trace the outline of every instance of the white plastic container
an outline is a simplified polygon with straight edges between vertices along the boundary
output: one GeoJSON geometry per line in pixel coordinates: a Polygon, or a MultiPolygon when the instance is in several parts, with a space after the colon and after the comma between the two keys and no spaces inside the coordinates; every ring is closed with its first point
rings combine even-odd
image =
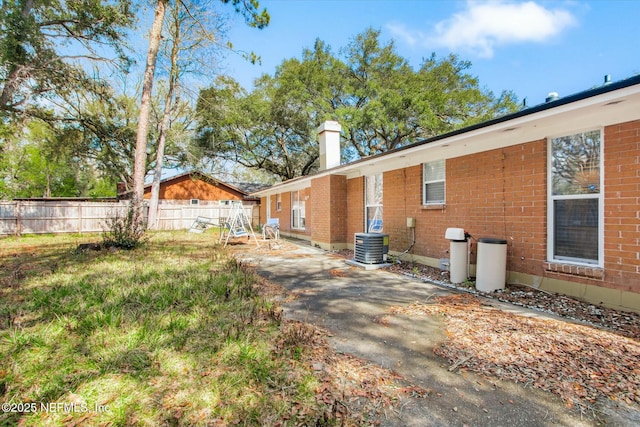
{"type": "Polygon", "coordinates": [[[465,239],[461,241],[457,240],[450,240],[450,263],[449,267],[450,275],[450,282],[456,284],[465,282],[468,278],[468,243],[465,239]]]}
{"type": "Polygon", "coordinates": [[[478,241],[477,255],[476,276],[476,289],[483,292],[491,292],[505,288],[506,278],[507,241],[502,239],[488,238],[480,238],[478,241]]]}
{"type": "Polygon", "coordinates": [[[450,239],[450,259],[449,263],[450,281],[455,284],[465,282],[468,278],[468,244],[464,229],[460,228],[448,228],[445,233],[445,238],[450,239]]]}

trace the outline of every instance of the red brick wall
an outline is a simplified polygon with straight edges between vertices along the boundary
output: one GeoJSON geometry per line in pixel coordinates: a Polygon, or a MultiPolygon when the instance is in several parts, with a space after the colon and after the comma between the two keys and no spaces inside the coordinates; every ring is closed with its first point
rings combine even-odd
{"type": "Polygon", "coordinates": [[[416,218],[416,243],[411,253],[437,259],[448,258],[449,242],[444,236],[448,227],[463,228],[476,238],[483,237],[498,237],[508,240],[508,268],[525,273],[543,275],[542,264],[546,257],[546,140],[516,146],[448,160],[446,164],[446,203],[442,205],[422,206],[422,165],[384,173],[384,218],[385,232],[390,234],[390,250],[402,251],[410,247],[412,235],[406,224],[406,217],[416,218]]]}
{"type": "Polygon", "coordinates": [[[329,175],[311,180],[311,191],[314,197],[309,213],[312,217],[313,227],[311,233],[312,240],[324,243],[343,243],[347,241],[347,184],[346,177],[338,175],[329,175]]]}
{"type": "Polygon", "coordinates": [[[266,223],[267,219],[267,202],[266,197],[262,197],[260,201],[259,212],[259,224],[262,224],[266,223]]]}
{"type": "Polygon", "coordinates": [[[418,166],[410,168],[396,170],[384,173],[383,178],[383,233],[390,235],[390,250],[403,252],[412,244],[412,231],[406,227],[406,217],[416,218],[416,222],[420,224],[420,228],[416,227],[416,242],[421,244],[422,250],[433,247],[434,243],[425,241],[425,237],[431,234],[422,235],[419,233],[430,233],[431,225],[427,223],[432,219],[421,218],[421,198],[422,166],[418,166]]]}
{"type": "Polygon", "coordinates": [[[309,207],[309,213],[314,217],[314,227],[311,233],[312,240],[316,241],[329,243],[330,235],[330,229],[331,213],[329,200],[331,195],[330,186],[330,176],[326,176],[317,178],[311,180],[311,186],[314,197],[312,202],[309,207]]]}
{"type": "MultiPolygon", "coordinates": [[[[640,293],[640,120],[605,128],[604,134],[604,243],[605,247],[604,274],[597,278],[565,274],[547,270],[547,140],[534,141],[510,147],[447,160],[446,167],[446,201],[444,205],[422,206],[422,167],[418,166],[386,172],[383,179],[383,200],[384,232],[390,234],[390,250],[403,251],[411,244],[411,232],[406,227],[406,217],[416,217],[416,244],[411,253],[436,259],[448,257],[449,242],[443,237],[447,227],[463,228],[476,238],[485,237],[496,237],[508,240],[507,269],[511,271],[640,293]]],[[[363,178],[349,180],[347,187],[349,195],[348,214],[348,237],[363,230],[363,178]]],[[[476,241],[474,241],[471,261],[475,262],[476,241]]]]}
{"type": "MultiPolygon", "coordinates": [[[[508,240],[508,269],[530,274],[543,275],[543,263],[546,258],[546,140],[542,140],[507,148],[446,160],[446,204],[440,205],[422,206],[422,166],[387,172],[384,176],[384,209],[385,231],[391,235],[390,242],[391,250],[402,251],[409,247],[412,235],[406,226],[406,217],[416,217],[416,243],[412,253],[437,259],[448,258],[449,242],[444,236],[448,227],[463,228],[474,237],[496,237],[508,240]]],[[[475,262],[475,240],[473,247],[472,262],[475,262]]]]}
{"type": "Polygon", "coordinates": [[[331,177],[331,214],[332,221],[331,238],[331,242],[344,242],[348,239],[347,232],[348,228],[347,193],[347,181],[345,176],[335,175],[331,177]]]}
{"type": "Polygon", "coordinates": [[[543,264],[546,258],[546,211],[547,201],[546,184],[547,140],[542,140],[450,160],[446,164],[447,185],[446,221],[453,221],[447,226],[463,228],[476,238],[485,237],[495,237],[507,239],[508,248],[507,269],[540,276],[544,275],[543,264]]]}
{"type": "Polygon", "coordinates": [[[604,170],[605,254],[605,286],[632,292],[640,293],[640,120],[608,127],[604,131],[604,170]]]}
{"type": "MultiPolygon", "coordinates": [[[[411,230],[406,227],[406,217],[416,218],[416,243],[411,253],[436,259],[448,258],[449,241],[444,238],[447,227],[464,227],[474,238],[495,237],[506,239],[508,243],[507,269],[515,272],[640,293],[640,120],[608,127],[604,131],[604,274],[594,278],[560,273],[547,270],[547,139],[446,160],[446,203],[442,205],[422,206],[422,165],[383,173],[383,208],[384,232],[390,235],[390,250],[401,252],[408,248],[412,238],[411,230]]],[[[353,243],[353,234],[364,231],[364,177],[347,180],[339,175],[312,179],[312,187],[301,192],[301,197],[309,196],[306,205],[307,228],[304,233],[316,241],[335,243],[353,243]]],[[[279,217],[282,230],[290,230],[291,193],[282,193],[282,212],[275,212],[275,195],[272,199],[272,217],[279,217]]],[[[476,243],[474,239],[471,262],[475,262],[476,243]]]]}
{"type": "Polygon", "coordinates": [[[359,177],[348,180],[346,184],[347,192],[347,206],[346,210],[347,214],[347,238],[346,243],[353,243],[353,237],[355,233],[360,233],[364,232],[364,177],[359,177]]]}

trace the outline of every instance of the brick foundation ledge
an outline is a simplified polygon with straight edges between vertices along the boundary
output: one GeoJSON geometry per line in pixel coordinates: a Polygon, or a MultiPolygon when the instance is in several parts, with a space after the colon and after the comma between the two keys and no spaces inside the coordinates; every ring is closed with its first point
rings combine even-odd
{"type": "Polygon", "coordinates": [[[604,279],[604,269],[598,267],[594,267],[556,262],[544,262],[544,269],[547,271],[572,275],[592,278],[602,280],[604,279]]]}

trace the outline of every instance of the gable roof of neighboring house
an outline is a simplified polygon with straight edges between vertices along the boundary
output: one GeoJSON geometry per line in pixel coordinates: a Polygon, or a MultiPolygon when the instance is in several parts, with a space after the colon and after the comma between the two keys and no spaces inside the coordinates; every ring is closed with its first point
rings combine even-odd
{"type": "MultiPolygon", "coordinates": [[[[163,179],[160,182],[160,184],[170,185],[172,182],[176,182],[181,180],[185,177],[189,177],[192,179],[199,179],[217,186],[221,186],[236,192],[241,193],[245,197],[249,196],[249,192],[244,189],[235,186],[231,184],[217,179],[205,173],[198,171],[189,171],[191,172],[186,172],[163,179]]],[[[144,186],[145,192],[150,190],[153,184],[149,183],[144,186]]]]}
{"type": "MultiPolygon", "coordinates": [[[[161,187],[163,185],[170,185],[174,182],[178,182],[186,177],[193,179],[198,179],[212,184],[219,187],[223,187],[233,192],[240,194],[244,200],[260,200],[256,197],[251,195],[251,193],[267,187],[270,185],[255,183],[230,183],[219,180],[205,173],[198,171],[189,171],[160,180],[161,187]]],[[[118,199],[125,199],[129,197],[133,194],[132,190],[118,192],[118,199]]],[[[145,194],[151,191],[152,184],[150,183],[144,186],[145,194]]]]}
{"type": "Polygon", "coordinates": [[[329,175],[345,175],[348,179],[398,169],[419,165],[427,162],[458,157],[562,135],[568,132],[591,129],[640,119],[640,75],[554,100],[494,119],[388,151],[384,153],[370,156],[306,176],[295,178],[255,192],[251,195],[262,197],[284,192],[297,190],[308,187],[311,179],[329,175]]]}

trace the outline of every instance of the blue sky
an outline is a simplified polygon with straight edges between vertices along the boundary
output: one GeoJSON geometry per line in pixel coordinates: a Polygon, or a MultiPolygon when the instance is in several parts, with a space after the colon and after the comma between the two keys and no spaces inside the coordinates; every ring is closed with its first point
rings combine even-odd
{"type": "Polygon", "coordinates": [[[555,91],[564,96],[601,85],[607,73],[615,81],[640,74],[640,0],[554,1],[532,0],[528,1],[380,0],[260,0],[261,6],[266,7],[271,16],[271,24],[264,30],[249,29],[238,16],[233,18],[228,36],[236,48],[254,52],[263,58],[261,65],[253,65],[233,55],[226,57],[226,73],[231,75],[248,89],[252,89],[253,80],[264,73],[273,75],[276,68],[285,58],[301,57],[302,49],[311,47],[317,37],[330,45],[334,53],[348,44],[352,38],[369,27],[381,30],[382,40],[394,40],[397,53],[408,60],[416,69],[433,51],[440,59],[453,52],[473,64],[468,72],[479,79],[481,86],[499,95],[503,90],[513,90],[520,100],[526,97],[528,106],[542,103],[549,92],[555,91]]]}

